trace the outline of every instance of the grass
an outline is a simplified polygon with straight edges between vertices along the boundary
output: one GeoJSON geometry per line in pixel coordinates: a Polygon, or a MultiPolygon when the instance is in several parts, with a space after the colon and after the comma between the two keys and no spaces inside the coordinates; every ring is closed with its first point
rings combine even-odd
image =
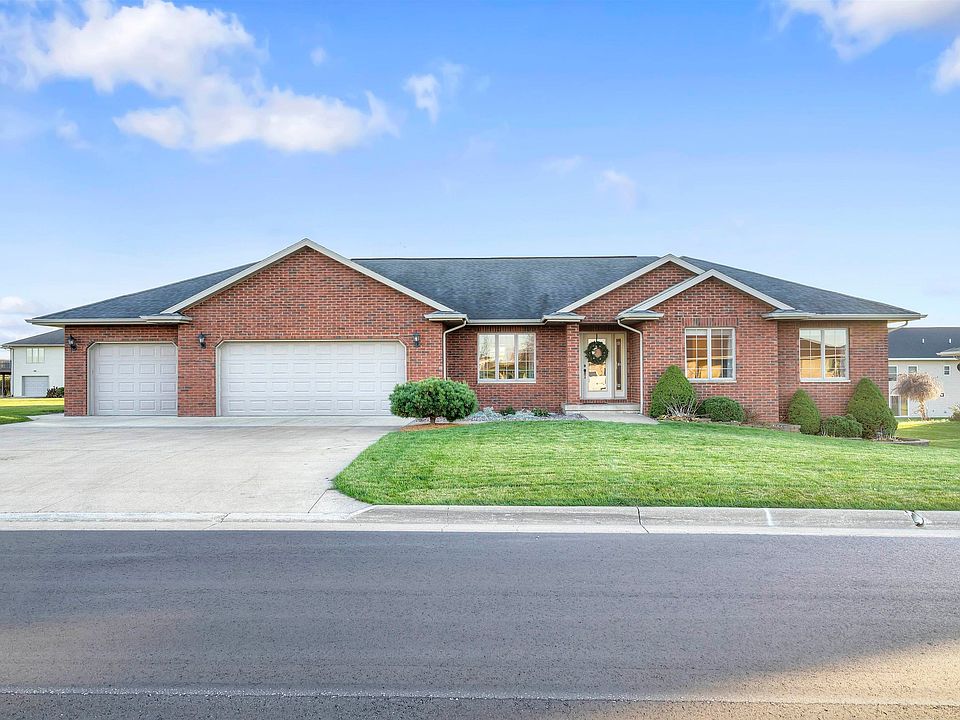
{"type": "Polygon", "coordinates": [[[900,421],[896,435],[907,438],[929,439],[931,447],[951,448],[960,450],[960,422],[945,420],[933,420],[929,421],[900,421]]]}
{"type": "Polygon", "coordinates": [[[63,413],[63,398],[1,398],[0,403],[0,425],[5,424],[27,421],[30,415],[36,415],[58,413],[63,413]]]}
{"type": "Polygon", "coordinates": [[[335,479],[337,488],[356,499],[381,504],[593,505],[902,508],[960,510],[960,454],[951,448],[917,447],[807,436],[777,431],[720,425],[663,423],[655,426],[594,422],[519,422],[466,425],[429,432],[395,432],[387,435],[365,451],[335,479]]]}

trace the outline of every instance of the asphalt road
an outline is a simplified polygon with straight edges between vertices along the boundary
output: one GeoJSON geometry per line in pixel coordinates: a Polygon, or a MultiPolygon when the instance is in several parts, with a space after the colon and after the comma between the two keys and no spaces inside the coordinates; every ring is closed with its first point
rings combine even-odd
{"type": "Polygon", "coordinates": [[[956,540],[836,537],[349,533],[0,532],[0,717],[155,718],[257,717],[415,718],[720,718],[960,718],[960,544],[956,540]]]}

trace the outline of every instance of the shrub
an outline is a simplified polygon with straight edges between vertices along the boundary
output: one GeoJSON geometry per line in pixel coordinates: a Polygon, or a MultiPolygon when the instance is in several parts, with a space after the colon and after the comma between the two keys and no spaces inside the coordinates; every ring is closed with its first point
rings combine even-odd
{"type": "Polygon", "coordinates": [[[64,398],[64,387],[61,386],[49,388],[46,394],[46,398],[64,398]]]}
{"type": "Polygon", "coordinates": [[[511,415],[515,415],[516,411],[514,407],[508,405],[502,409],[500,414],[506,416],[511,415]]]}
{"type": "Polygon", "coordinates": [[[532,409],[532,414],[537,417],[549,417],[550,413],[547,409],[536,407],[532,409]]]}
{"type": "Polygon", "coordinates": [[[442,417],[451,422],[468,416],[478,410],[478,404],[476,394],[464,383],[436,378],[429,378],[421,381],[404,383],[396,386],[390,396],[391,413],[400,417],[419,418],[430,418],[431,423],[435,423],[437,417],[442,417]]]}
{"type": "Polygon", "coordinates": [[[822,433],[827,436],[849,438],[860,438],[863,434],[863,426],[851,415],[843,416],[832,416],[825,419],[822,424],[822,433]]]}
{"type": "Polygon", "coordinates": [[[678,366],[672,365],[667,367],[658,380],[652,392],[649,412],[652,417],[658,417],[677,414],[674,410],[686,410],[695,411],[697,402],[696,395],[692,385],[678,366]]]}
{"type": "Polygon", "coordinates": [[[848,414],[854,417],[863,427],[862,437],[869,439],[895,435],[898,423],[884,396],[877,385],[868,378],[862,378],[857,385],[847,407],[848,414]]]}
{"type": "Polygon", "coordinates": [[[700,407],[700,414],[705,416],[716,422],[743,422],[746,418],[746,413],[740,403],[731,398],[723,396],[715,396],[705,400],[700,407]]]}
{"type": "Polygon", "coordinates": [[[788,409],[788,421],[792,424],[799,425],[802,433],[807,434],[819,434],[821,425],[821,418],[819,410],[808,393],[802,389],[798,389],[791,398],[788,409]]]}
{"type": "Polygon", "coordinates": [[[960,422],[960,404],[959,404],[952,407],[952,413],[948,420],[960,422]]]}

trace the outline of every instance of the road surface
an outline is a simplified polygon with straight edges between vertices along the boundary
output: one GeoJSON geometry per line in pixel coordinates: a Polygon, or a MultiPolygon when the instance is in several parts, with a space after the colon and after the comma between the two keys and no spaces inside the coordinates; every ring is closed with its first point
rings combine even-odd
{"type": "Polygon", "coordinates": [[[960,544],[954,540],[856,537],[451,534],[290,532],[0,532],[0,717],[198,718],[202,717],[583,718],[922,718],[960,717],[960,544]]]}

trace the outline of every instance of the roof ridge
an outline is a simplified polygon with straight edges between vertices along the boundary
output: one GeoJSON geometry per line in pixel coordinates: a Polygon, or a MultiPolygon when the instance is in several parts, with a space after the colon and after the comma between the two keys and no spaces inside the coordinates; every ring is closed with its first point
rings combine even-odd
{"type": "Polygon", "coordinates": [[[517,259],[521,260],[536,259],[638,259],[652,257],[663,257],[652,255],[647,256],[629,255],[596,255],[548,256],[447,256],[405,257],[395,256],[350,258],[356,262],[367,260],[409,260],[413,261],[424,260],[510,260],[517,259]]]}

